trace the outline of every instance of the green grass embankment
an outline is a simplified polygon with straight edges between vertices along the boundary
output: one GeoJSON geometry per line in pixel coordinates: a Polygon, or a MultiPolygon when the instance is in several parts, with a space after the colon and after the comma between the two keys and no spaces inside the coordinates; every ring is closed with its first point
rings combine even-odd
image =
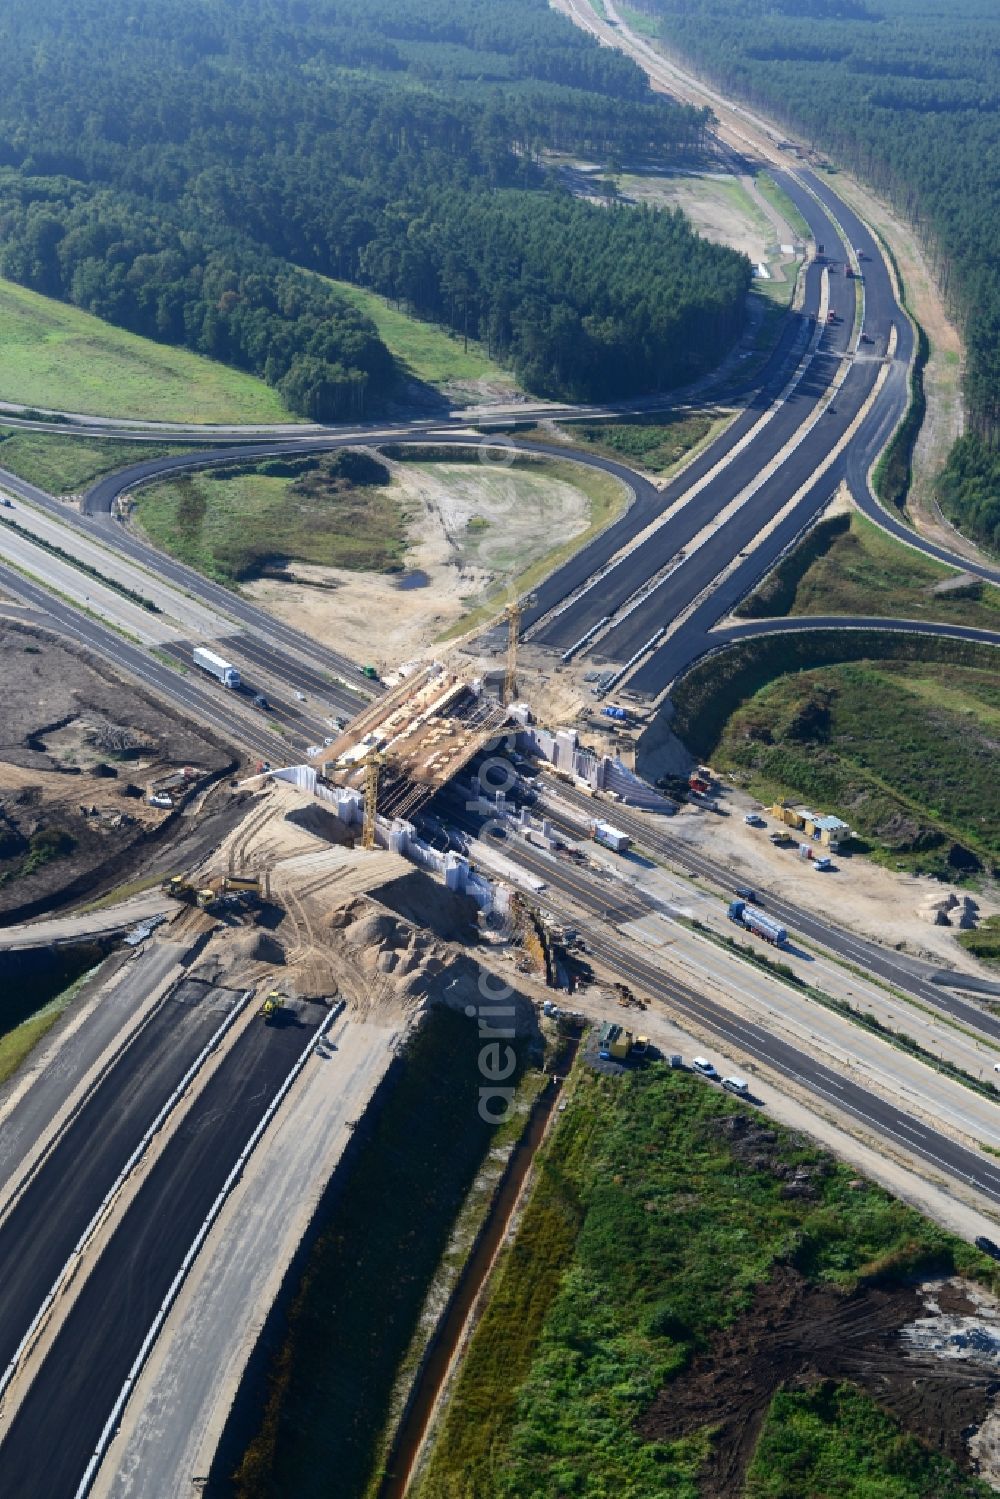
{"type": "Polygon", "coordinates": [[[910,399],[906,414],[875,467],[872,477],[872,484],[878,498],[888,507],[905,516],[906,506],[912,480],[912,468],[914,451],[926,413],[927,404],[924,386],[924,372],[930,356],[930,345],[922,326],[915,324],[917,342],[915,356],[910,375],[910,399]]]}
{"type": "Polygon", "coordinates": [[[246,467],[234,466],[195,472],[147,486],[137,496],[133,513],[140,526],[156,546],[227,585],[256,577],[269,568],[295,563],[363,570],[393,570],[401,567],[406,545],[404,511],[389,486],[389,470],[369,458],[344,451],[320,459],[276,460],[246,467]]]}
{"type": "Polygon", "coordinates": [[[807,1391],[784,1390],[775,1396],[746,1481],[745,1499],[802,1499],[803,1494],[828,1499],[971,1499],[990,1491],[910,1433],[903,1432],[898,1422],[853,1385],[825,1382],[807,1391]]]}
{"type": "Polygon", "coordinates": [[[190,447],[180,445],[160,446],[148,443],[85,438],[0,427],[0,467],[52,494],[61,495],[80,492],[105,474],[146,459],[192,451],[190,447]]]}
{"type": "Polygon", "coordinates": [[[0,999],[0,1085],[12,1077],[62,1016],[101,959],[102,953],[99,947],[85,947],[56,954],[49,972],[35,976],[25,971],[9,981],[2,981],[3,995],[0,999]]]}
{"type": "Polygon", "coordinates": [[[970,625],[1000,631],[1000,588],[972,582],[957,595],[933,591],[940,583],[956,577],[955,571],[892,538],[865,517],[854,511],[820,521],[735,612],[746,618],[761,618],[828,614],[891,617],[970,625]]]}
{"type": "Polygon", "coordinates": [[[768,172],[762,171],[757,174],[755,179],[757,190],[777,211],[797,238],[807,242],[812,236],[808,224],[792,200],[768,172]]]}
{"type": "MultiPolygon", "coordinates": [[[[711,440],[729,419],[711,412],[668,418],[657,416],[633,418],[625,421],[601,423],[583,422],[563,424],[562,431],[583,448],[629,464],[659,476],[667,474],[711,440]]],[[[543,429],[536,429],[537,435],[544,441],[548,435],[543,429]]]]}
{"type": "Polygon", "coordinates": [[[990,1282],[995,1270],[985,1258],[871,1184],[858,1185],[852,1171],[767,1119],[750,1125],[767,1131],[744,1150],[727,1122],[741,1108],[699,1079],[657,1065],[613,1078],[579,1067],[567,1110],[537,1160],[537,1178],[514,1241],[505,1252],[413,1499],[520,1498],[538,1495],[628,1495],[630,1499],[695,1499],[711,1436],[708,1424],[672,1440],[643,1437],[642,1423],[657,1396],[669,1403],[669,1387],[716,1332],[736,1321],[779,1264],[797,1270],[810,1284],[851,1288],[865,1278],[902,1279],[919,1267],[972,1268],[990,1282]],[[788,1167],[804,1171],[811,1187],[804,1196],[787,1193],[788,1167]]]}
{"type": "Polygon", "coordinates": [[[958,940],[961,945],[981,961],[1000,968],[1000,916],[995,915],[986,919],[977,930],[958,933],[958,940]]]}
{"type": "Polygon", "coordinates": [[[243,1457],[231,1491],[239,1499],[272,1499],[276,1495],[327,1499],[332,1490],[346,1499],[364,1494],[380,1458],[383,1428],[391,1410],[400,1364],[408,1358],[428,1291],[447,1251],[454,1224],[499,1135],[479,1117],[480,1041],[477,1027],[455,1012],[436,1011],[411,1040],[394,1085],[378,1111],[310,1252],[281,1344],[271,1365],[267,1399],[257,1431],[243,1457]]]}
{"type": "Polygon", "coordinates": [[[339,280],[328,280],[338,293],[372,319],[381,338],[408,374],[422,382],[437,387],[483,382],[490,387],[508,387],[512,393],[519,388],[514,376],[489,357],[483,347],[473,339],[465,341],[442,326],[415,318],[373,291],[339,280]]]}
{"type": "Polygon", "coordinates": [[[693,751],[767,801],[788,796],[836,813],[853,827],[874,856],[896,867],[952,879],[1000,867],[1000,813],[995,794],[997,733],[1000,729],[1000,700],[995,651],[963,643],[865,632],[804,634],[747,641],[698,667],[676,688],[674,730],[693,751]]]}
{"type": "Polygon", "coordinates": [[[112,417],[199,423],[281,423],[295,421],[277,393],[262,380],[183,349],[154,342],[111,325],[71,305],[51,299],[11,282],[0,280],[0,345],[3,349],[0,399],[26,406],[112,417]]]}

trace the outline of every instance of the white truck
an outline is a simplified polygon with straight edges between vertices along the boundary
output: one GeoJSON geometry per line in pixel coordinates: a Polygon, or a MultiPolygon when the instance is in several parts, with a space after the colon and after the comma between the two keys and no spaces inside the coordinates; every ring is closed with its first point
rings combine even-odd
{"type": "Polygon", "coordinates": [[[622,831],[603,821],[596,821],[591,824],[591,833],[595,842],[617,853],[626,853],[630,847],[630,838],[622,831]]]}
{"type": "Polygon", "coordinates": [[[209,649],[202,647],[196,647],[193,652],[193,660],[195,665],[210,674],[226,688],[237,689],[241,684],[240,674],[237,668],[209,649]]]}

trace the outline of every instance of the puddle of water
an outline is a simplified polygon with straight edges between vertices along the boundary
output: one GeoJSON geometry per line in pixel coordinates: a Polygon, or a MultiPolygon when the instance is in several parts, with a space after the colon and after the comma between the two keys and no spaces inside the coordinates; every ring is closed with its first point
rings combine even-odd
{"type": "Polygon", "coordinates": [[[400,575],[395,586],[401,591],[407,591],[428,586],[430,582],[429,574],[420,569],[413,569],[400,575]]]}

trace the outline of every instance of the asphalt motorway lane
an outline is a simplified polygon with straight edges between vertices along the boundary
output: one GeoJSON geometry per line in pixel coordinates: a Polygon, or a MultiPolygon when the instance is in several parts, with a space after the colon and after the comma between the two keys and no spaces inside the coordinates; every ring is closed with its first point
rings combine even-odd
{"type": "Polygon", "coordinates": [[[206,995],[199,1004],[168,997],[156,1010],[96,1089],[88,1097],[2,1223],[0,1233],[0,1371],[7,1368],[32,1321],[79,1240],[142,1137],[200,1053],[221,1026],[239,997],[206,995]]]}
{"type": "MultiPolygon", "coordinates": [[[[61,503],[48,493],[8,472],[0,470],[0,480],[4,488],[55,516],[64,524],[104,540],[106,544],[183,591],[189,592],[248,630],[254,640],[273,640],[293,657],[302,657],[335,677],[342,677],[347,686],[330,683],[327,690],[338,690],[345,710],[356,711],[368,699],[350,688],[355,685],[370,695],[372,685],[364,680],[357,664],[300,632],[226,588],[138,539],[110,516],[112,498],[135,482],[136,473],[146,474],[152,465],[180,471],[219,462],[313,451],[318,444],[299,441],[295,443],[259,445],[252,449],[238,448],[145,461],[98,482],[85,498],[83,514],[61,503]],[[109,496],[105,504],[90,499],[95,494],[109,496]]],[[[358,443],[356,438],[320,441],[319,450],[358,443]]]]}
{"type": "Polygon", "coordinates": [[[23,1499],[72,1499],[135,1359],[192,1242],[244,1146],[326,1013],[321,1005],[309,1005],[303,1017],[278,1026],[256,1022],[243,1032],[205,1085],[159,1156],[80,1290],[0,1444],[0,1494],[23,1499]]]}
{"type": "Polygon", "coordinates": [[[13,596],[24,600],[49,618],[58,630],[92,650],[96,656],[117,666],[166,699],[209,725],[229,744],[236,744],[274,763],[283,763],[288,753],[288,745],[281,738],[234,715],[226,702],[224,689],[210,690],[196,675],[187,676],[163,664],[154,656],[126,641],[113,631],[17,572],[0,565],[0,585],[13,596]]]}
{"type": "Polygon", "coordinates": [[[1000,1203],[1000,1169],[917,1119],[757,1026],[704,998],[614,941],[588,932],[588,941],[595,955],[642,991],[668,1006],[673,1013],[708,1027],[723,1042],[736,1047],[863,1124],[880,1138],[887,1139],[951,1177],[973,1188],[994,1203],[1000,1203]]]}

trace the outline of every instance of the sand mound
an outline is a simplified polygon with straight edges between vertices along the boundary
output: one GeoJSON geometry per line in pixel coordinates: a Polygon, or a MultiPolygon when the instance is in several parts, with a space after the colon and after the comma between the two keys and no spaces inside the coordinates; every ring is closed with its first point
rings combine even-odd
{"type": "Polygon", "coordinates": [[[395,912],[406,921],[426,929],[443,941],[465,944],[475,941],[478,914],[475,902],[468,896],[450,891],[418,870],[381,886],[373,894],[380,904],[395,912]]]}
{"type": "Polygon", "coordinates": [[[352,846],[353,840],[347,827],[338,817],[315,801],[287,812],[283,821],[329,843],[347,846],[352,846]]]}

